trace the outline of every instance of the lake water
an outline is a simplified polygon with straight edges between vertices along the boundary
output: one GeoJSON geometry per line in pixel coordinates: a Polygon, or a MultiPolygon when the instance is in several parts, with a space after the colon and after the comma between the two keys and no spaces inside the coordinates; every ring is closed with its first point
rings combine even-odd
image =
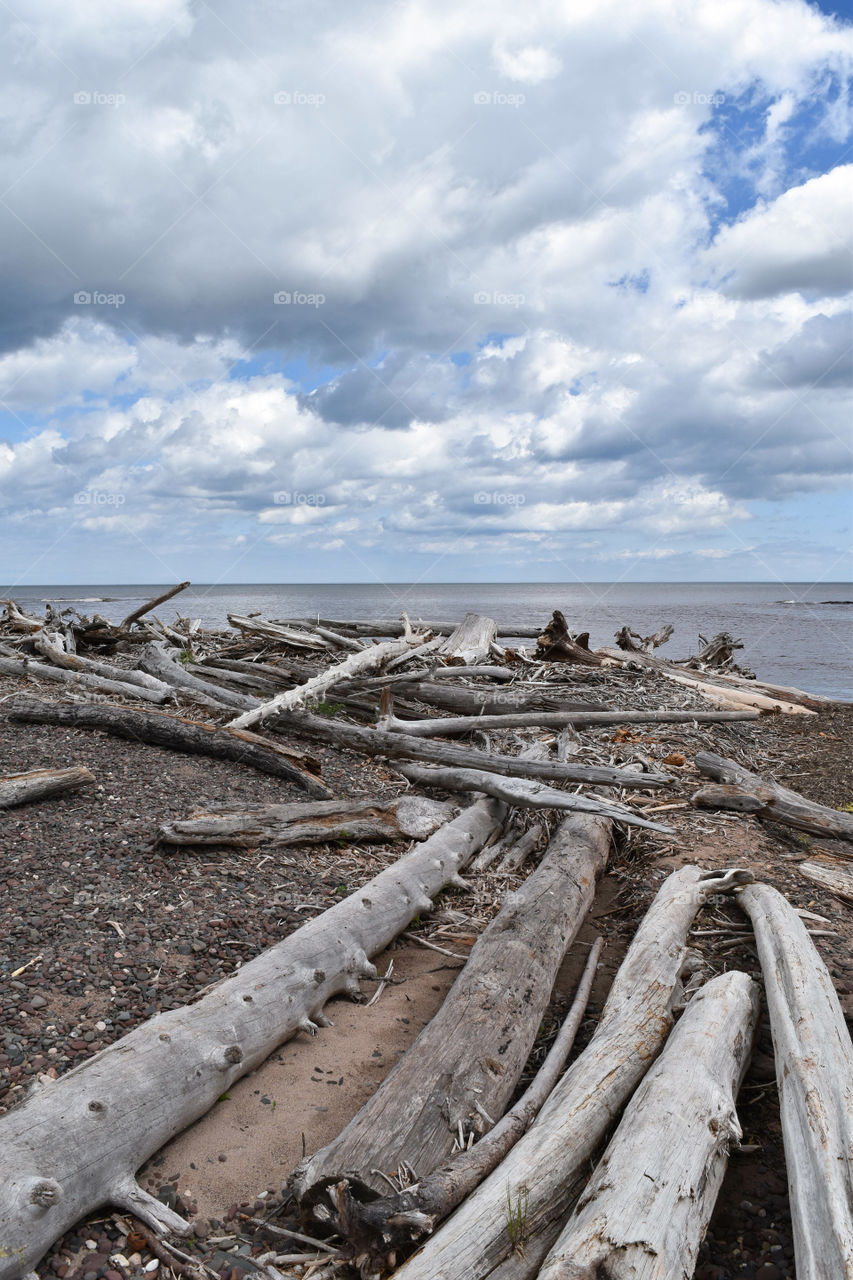
{"type": "MultiPolygon", "coordinates": [[[[766,583],[518,583],[441,584],[195,585],[156,611],[166,623],[179,615],[200,618],[205,627],[227,626],[227,613],[259,612],[263,617],[398,618],[404,609],[411,618],[459,620],[468,609],[492,616],[501,624],[544,624],[556,607],[562,610],[572,631],[589,630],[593,647],[613,643],[614,634],[624,623],[644,636],[670,622],[675,632],[660,656],[680,658],[698,650],[700,633],[708,638],[724,629],[745,642],[741,659],[762,679],[792,685],[839,700],[853,701],[853,583],[788,584],[766,583]]],[[[50,601],[117,621],[167,587],[154,585],[0,587],[0,596],[12,595],[20,604],[41,613],[42,602],[50,601]]]]}

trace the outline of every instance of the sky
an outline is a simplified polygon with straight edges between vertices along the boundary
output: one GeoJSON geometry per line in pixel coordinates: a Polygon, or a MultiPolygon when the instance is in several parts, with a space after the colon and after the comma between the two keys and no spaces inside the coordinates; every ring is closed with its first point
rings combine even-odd
{"type": "Polygon", "coordinates": [[[0,583],[46,583],[721,580],[840,581],[851,577],[851,176],[852,7],[792,0],[466,0],[316,0],[310,5],[284,0],[35,0],[2,6],[0,99],[0,583]]]}

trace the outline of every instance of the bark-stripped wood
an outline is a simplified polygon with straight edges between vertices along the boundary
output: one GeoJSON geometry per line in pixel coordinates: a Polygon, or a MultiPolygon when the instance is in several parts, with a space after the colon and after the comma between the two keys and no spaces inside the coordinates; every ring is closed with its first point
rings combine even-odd
{"type": "Polygon", "coordinates": [[[796,715],[812,715],[817,713],[808,707],[763,693],[750,691],[741,687],[729,687],[698,680],[682,671],[661,670],[661,674],[673,682],[691,688],[712,703],[721,707],[754,707],[760,711],[796,715]]]}
{"type": "Polygon", "coordinates": [[[191,585],[189,581],[185,581],[167,590],[131,612],[120,624],[123,630],[129,629],[133,624],[151,610],[171,599],[191,585]]]}
{"type": "Polygon", "coordinates": [[[5,606],[5,618],[3,619],[14,631],[28,635],[34,634],[40,630],[44,624],[42,621],[24,613],[13,599],[7,599],[3,602],[5,606]]]}
{"type": "Polygon", "coordinates": [[[710,980],[691,1000],[658,1059],[633,1095],[618,1127],[566,1225],[538,1274],[538,1280],[655,1280],[693,1276],[698,1254],[727,1167],[729,1147],[743,1136],[734,1104],[750,1056],[760,1004],[758,987],[747,974],[734,971],[710,980]]]}
{"type": "Polygon", "coordinates": [[[607,710],[598,702],[572,700],[564,691],[510,689],[497,692],[458,687],[447,687],[445,682],[430,680],[395,685],[394,694],[464,715],[487,715],[500,716],[541,710],[591,712],[607,710]]]}
{"type": "Polygon", "coordinates": [[[459,657],[466,663],[477,663],[490,655],[490,646],[496,638],[497,626],[493,619],[469,611],[449,637],[438,646],[435,651],[449,657],[459,657]]]}
{"type": "Polygon", "coordinates": [[[292,1183],[302,1210],[321,1221],[335,1221],[337,1184],[346,1177],[351,1197],[369,1201],[388,1188],[378,1169],[390,1174],[405,1162],[421,1177],[435,1169],[451,1152],[460,1124],[464,1133],[481,1133],[503,1114],[535,1040],[560,963],[592,903],[597,878],[606,864],[610,840],[610,822],[585,817],[568,819],[559,826],[540,865],[517,892],[507,894],[501,910],[478,939],[463,970],[440,1009],[385,1081],[335,1140],[297,1166],[292,1183]]]}
{"type": "Polygon", "coordinates": [[[537,639],[537,656],[550,661],[559,661],[597,667],[610,665],[609,659],[589,650],[589,632],[573,636],[569,631],[566,619],[561,611],[555,610],[549,622],[537,639]]]}
{"type": "Polygon", "coordinates": [[[29,679],[57,683],[86,692],[123,697],[141,701],[146,701],[161,705],[172,696],[171,691],[165,692],[91,674],[33,661],[27,658],[19,659],[0,657],[0,672],[22,679],[29,679]]]}
{"type": "Polygon", "coordinates": [[[171,697],[174,691],[169,684],[147,673],[137,669],[127,670],[105,661],[80,656],[63,648],[66,638],[43,630],[33,640],[35,648],[55,666],[69,670],[98,676],[121,683],[135,685],[160,692],[166,697],[171,697]]]}
{"type": "Polygon", "coordinates": [[[318,843],[334,840],[361,841],[382,841],[406,838],[425,839],[451,817],[452,805],[409,794],[385,804],[369,801],[335,800],[312,803],[222,805],[213,810],[198,810],[189,818],[160,825],[158,835],[163,842],[180,846],[220,845],[249,848],[262,844],[281,846],[318,843]]]}
{"type": "Polygon", "coordinates": [[[623,626],[615,636],[618,648],[626,651],[644,653],[649,652],[667,643],[674,631],[672,624],[667,624],[652,634],[644,637],[632,630],[627,626],[623,626]]]}
{"type": "Polygon", "coordinates": [[[377,974],[368,957],[383,949],[418,913],[429,909],[436,893],[459,878],[459,873],[504,816],[501,805],[481,800],[353,894],[229,976],[194,1005],[160,1014],[57,1080],[44,1085],[0,1120],[0,1280],[20,1280],[63,1232],[89,1212],[112,1203],[134,1213],[157,1230],[187,1232],[188,1223],[136,1185],[134,1171],[163,1144],[204,1113],[236,1079],[258,1066],[275,1047],[301,1030],[314,1034],[326,1001],[343,990],[358,990],[358,977],[377,974]]]}
{"type": "Polygon", "coordinates": [[[230,613],[226,615],[230,625],[245,635],[254,636],[303,649],[328,651],[334,647],[330,642],[306,630],[290,627],[258,618],[249,618],[230,613]]]}
{"type": "Polygon", "coordinates": [[[695,763],[701,773],[714,779],[719,785],[706,785],[692,797],[692,803],[699,807],[728,809],[779,822],[815,834],[836,839],[853,840],[853,813],[835,810],[811,801],[771,780],[760,777],[732,760],[703,751],[696,754],[695,763]]]}
{"type": "Polygon", "coordinates": [[[662,710],[642,711],[605,711],[515,712],[505,715],[457,716],[437,719],[401,720],[390,716],[385,723],[389,731],[425,737],[442,736],[459,736],[477,730],[541,727],[561,728],[567,725],[582,727],[593,727],[601,725],[616,725],[670,723],[719,723],[759,719],[759,712],[753,709],[708,711],[662,710]]]}
{"type": "Polygon", "coordinates": [[[70,767],[62,769],[42,769],[0,776],[0,808],[8,808],[40,800],[95,781],[94,775],[86,767],[70,767]]]}
{"type": "Polygon", "coordinates": [[[673,780],[669,774],[654,772],[638,774],[627,769],[495,754],[449,743],[432,741],[398,732],[369,729],[339,720],[302,713],[282,717],[274,726],[281,731],[290,731],[309,738],[373,756],[424,761],[452,766],[473,767],[502,775],[541,779],[554,782],[572,781],[619,787],[642,788],[670,785],[673,780]]]}
{"type": "Polygon", "coordinates": [[[599,652],[623,662],[629,661],[655,671],[679,684],[692,689],[721,706],[752,706],[763,711],[801,714],[826,700],[796,689],[791,689],[737,675],[730,672],[715,671],[706,678],[688,668],[664,660],[647,653],[633,652],[627,655],[618,648],[604,646],[599,652]]]}
{"type": "Polygon", "coordinates": [[[827,862],[806,861],[797,864],[797,871],[837,896],[848,902],[853,903],[853,868],[842,863],[831,865],[827,862]]]}
{"type": "Polygon", "coordinates": [[[604,941],[598,937],[592,948],[570,1009],[541,1067],[520,1100],[472,1147],[458,1153],[405,1191],[366,1202],[355,1198],[346,1186],[336,1188],[336,1214],[341,1232],[354,1248],[355,1262],[364,1272],[365,1264],[392,1268],[401,1249],[410,1249],[413,1241],[433,1230],[436,1224],[448,1215],[495,1168],[527,1130],[553,1088],[564,1067],[586,1008],[604,941]]]}
{"type": "Polygon", "coordinates": [[[424,637],[410,630],[402,639],[385,642],[353,653],[347,658],[292,689],[277,695],[271,700],[260,705],[231,721],[229,727],[243,729],[272,716],[303,707],[321,699],[326,692],[341,680],[375,671],[388,660],[408,652],[423,641],[424,637]]]}
{"type": "Polygon", "coordinates": [[[520,778],[507,778],[481,770],[405,764],[397,767],[403,776],[419,785],[466,793],[484,793],[503,800],[508,804],[522,808],[550,808],[595,814],[628,824],[644,827],[671,835],[673,829],[643,818],[628,808],[611,801],[562,791],[535,780],[520,778]]]}
{"type": "Polygon", "coordinates": [[[177,660],[178,655],[175,650],[167,651],[158,643],[151,643],[144,648],[139,664],[147,671],[171,686],[175,690],[186,691],[191,697],[200,693],[206,698],[211,698],[224,707],[248,710],[261,706],[259,700],[249,695],[215,685],[194,675],[177,660]]]}
{"type": "Polygon", "coordinates": [[[13,721],[59,725],[100,730],[119,737],[145,742],[172,750],[230,760],[268,774],[297,783],[316,799],[332,799],[329,789],[306,769],[312,764],[308,757],[253,733],[223,728],[160,712],[133,709],[106,704],[49,703],[21,696],[0,705],[0,713],[13,721]]]}
{"type": "MultiPolygon", "coordinates": [[[[349,620],[322,618],[293,618],[278,620],[279,625],[292,626],[311,626],[320,625],[333,628],[339,632],[365,637],[398,637],[404,635],[404,623],[399,619],[353,619],[349,620]]],[[[424,620],[419,618],[412,623],[420,630],[429,631],[438,636],[450,636],[458,626],[458,622],[445,620],[424,620]]],[[[541,626],[526,624],[515,625],[498,623],[498,633],[513,638],[525,638],[534,639],[541,633],[541,626]]]]}
{"type": "Polygon", "coordinates": [[[853,1045],[829,974],[801,920],[784,896],[768,885],[756,884],[745,888],[739,900],[751,918],[763,974],[772,1031],[793,1228],[797,1280],[828,1280],[853,1275],[853,1045]]]}
{"type": "MultiPolygon", "coordinates": [[[[660,1050],[673,1024],[673,1008],[683,1000],[683,980],[696,966],[696,956],[687,947],[687,933],[698,910],[709,897],[752,879],[749,872],[738,869],[707,871],[688,865],[668,876],[644,919],[615,978],[595,1034],[589,1045],[558,1082],[533,1124],[491,1175],[477,1188],[414,1257],[395,1272],[395,1280],[479,1280],[492,1275],[514,1251],[507,1224],[507,1198],[527,1190],[525,1223],[532,1240],[549,1237],[566,1214],[591,1156],[660,1050]]],[[[513,1271],[518,1277],[535,1276],[537,1266],[535,1248],[527,1258],[515,1256],[513,1271]]]]}

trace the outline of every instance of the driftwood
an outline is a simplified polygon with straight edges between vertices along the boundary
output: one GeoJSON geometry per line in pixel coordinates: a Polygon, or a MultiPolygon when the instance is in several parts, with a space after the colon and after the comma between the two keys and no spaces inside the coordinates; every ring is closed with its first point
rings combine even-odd
{"type": "Polygon", "coordinates": [[[790,1197],[797,1280],[826,1280],[853,1275],[853,1047],[832,981],[803,924],[787,900],[771,886],[749,885],[739,899],[752,921],[763,974],[772,1031],[790,1197]]]}
{"type": "Polygon", "coordinates": [[[700,772],[721,784],[704,786],[692,798],[692,803],[699,807],[728,809],[775,821],[818,835],[836,839],[853,840],[853,813],[835,810],[811,801],[771,780],[753,774],[735,761],[706,752],[698,752],[694,760],[700,772]]]}
{"type": "Polygon", "coordinates": [[[551,619],[543,631],[537,638],[537,655],[546,660],[555,660],[597,667],[609,665],[607,658],[589,650],[589,633],[583,633],[573,637],[569,632],[566,620],[562,612],[555,610],[551,619]]]}
{"type": "Polygon", "coordinates": [[[541,710],[591,712],[605,710],[601,703],[575,700],[566,697],[565,692],[542,690],[520,690],[512,689],[495,692],[462,687],[447,687],[446,682],[423,680],[395,685],[395,694],[460,714],[501,716],[541,710]]]}
{"type": "Polygon", "coordinates": [[[496,640],[497,626],[493,619],[469,611],[451,635],[438,646],[436,652],[449,657],[459,657],[466,663],[477,663],[490,655],[490,645],[496,640]]]}
{"type": "MultiPolygon", "coordinates": [[[[399,619],[350,620],[323,618],[303,618],[278,619],[278,625],[293,626],[317,626],[330,627],[341,633],[365,637],[399,637],[405,633],[404,623],[399,619]]],[[[413,624],[420,630],[432,632],[435,636],[449,636],[459,627],[457,622],[445,620],[425,620],[418,618],[413,624]]],[[[541,633],[542,627],[525,624],[519,625],[498,623],[498,633],[513,638],[535,638],[541,633]]]]}
{"type": "Polygon", "coordinates": [[[47,658],[53,665],[72,671],[99,676],[120,683],[133,685],[156,691],[170,698],[174,691],[169,684],[145,672],[136,669],[126,670],[104,661],[80,656],[63,648],[64,638],[43,629],[34,639],[33,643],[37,651],[47,658]]]}
{"type": "Polygon", "coordinates": [[[327,651],[334,647],[331,643],[310,632],[257,618],[251,618],[229,613],[227,617],[230,625],[244,634],[305,649],[327,651]]]}
{"type": "Polygon", "coordinates": [[[479,730],[531,727],[560,728],[570,725],[581,727],[593,727],[601,725],[615,725],[669,723],[718,723],[758,719],[759,713],[754,710],[732,711],[691,711],[675,710],[615,711],[592,711],[528,712],[503,715],[463,716],[416,720],[400,720],[390,716],[383,722],[390,731],[404,733],[414,736],[457,736],[479,730]]]}
{"type": "Polygon", "coordinates": [[[589,813],[672,835],[672,828],[643,819],[633,811],[608,799],[564,792],[539,781],[523,778],[508,778],[482,770],[405,764],[398,766],[399,772],[410,781],[422,786],[466,793],[485,793],[518,808],[551,808],[560,810],[589,813]]]}
{"type": "Polygon", "coordinates": [[[516,677],[508,667],[479,663],[474,665],[465,664],[433,668],[428,675],[431,680],[462,679],[473,677],[493,680],[499,683],[505,683],[513,681],[516,677]]]}
{"type": "Polygon", "coordinates": [[[173,695],[169,690],[165,692],[91,674],[37,662],[27,659],[15,659],[0,657],[0,672],[23,679],[44,680],[95,693],[122,697],[151,702],[160,705],[173,695]]]}
{"type": "Polygon", "coordinates": [[[277,695],[270,701],[254,708],[230,722],[232,728],[246,728],[273,715],[295,709],[320,700],[325,693],[341,680],[368,673],[377,669],[386,661],[406,653],[422,642],[423,637],[410,630],[403,638],[375,645],[352,654],[347,658],[292,689],[277,695]]]}
{"type": "Polygon", "coordinates": [[[95,781],[94,775],[85,767],[70,767],[63,769],[43,769],[0,776],[0,808],[8,808],[46,798],[95,781]]]}
{"type": "Polygon", "coordinates": [[[334,1222],[340,1180],[347,1178],[348,1221],[357,1216],[356,1200],[370,1200],[388,1189],[380,1170],[390,1173],[405,1164],[421,1176],[431,1173],[451,1152],[456,1136],[482,1132],[503,1114],[535,1040],[560,963],[592,903],[597,878],[605,866],[610,842],[610,823],[585,817],[565,820],[556,831],[544,859],[518,892],[508,894],[500,911],[478,939],[463,970],[439,1010],[395,1068],[337,1139],[299,1165],[291,1182],[302,1212],[327,1223],[334,1222]]]}
{"type": "Polygon", "coordinates": [[[274,726],[281,731],[287,730],[324,742],[373,756],[424,761],[452,766],[477,768],[502,775],[542,779],[554,782],[573,781],[621,787],[643,788],[670,785],[673,780],[669,774],[652,772],[640,774],[621,768],[500,755],[443,742],[433,742],[409,735],[403,730],[411,722],[395,721],[401,731],[388,732],[381,728],[371,729],[350,724],[340,720],[303,713],[282,717],[274,726]]]}
{"type": "Polygon", "coordinates": [[[385,804],[369,801],[335,800],[312,803],[225,805],[214,810],[196,811],[191,818],[160,825],[159,838],[166,843],[183,846],[222,845],[251,848],[261,844],[281,846],[326,842],[332,840],[363,841],[411,838],[424,839],[450,818],[453,806],[411,794],[385,804]]]}
{"type": "Polygon", "coordinates": [[[709,642],[704,636],[698,635],[703,647],[698,653],[687,659],[685,665],[701,669],[714,668],[740,670],[734,662],[734,651],[744,648],[743,641],[735,639],[730,633],[724,631],[716,634],[709,642]]]}
{"type": "Polygon", "coordinates": [[[470,1148],[459,1152],[415,1184],[396,1194],[369,1201],[356,1200],[346,1187],[337,1192],[337,1216],[341,1231],[354,1249],[356,1266],[373,1261],[393,1268],[399,1250],[410,1248],[413,1240],[428,1233],[491,1173],[530,1126],[556,1083],[568,1057],[588,1002],[604,940],[598,938],[592,948],[570,1009],[550,1050],[527,1090],[508,1112],[470,1148]]]}
{"type": "Polygon", "coordinates": [[[853,869],[846,865],[842,864],[831,865],[826,862],[807,861],[797,864],[797,871],[830,892],[848,902],[853,903],[853,869]]]}
{"type": "Polygon", "coordinates": [[[5,606],[5,616],[4,620],[14,631],[25,634],[33,634],[39,631],[44,625],[42,621],[24,613],[13,599],[8,599],[3,602],[5,606]]]}
{"type": "Polygon", "coordinates": [[[743,1136],[734,1104],[750,1055],[760,1004],[758,987],[745,973],[729,972],[711,980],[693,997],[660,1056],[634,1094],[615,1133],[558,1240],[538,1274],[541,1280],[656,1280],[660,1277],[692,1277],[698,1254],[726,1169],[730,1144],[743,1136]]]}
{"type": "Polygon", "coordinates": [[[146,613],[169,600],[190,586],[190,581],[185,581],[169,589],[138,608],[128,615],[120,624],[122,630],[127,630],[146,613]]]}
{"type": "Polygon", "coordinates": [[[185,691],[191,697],[200,693],[225,707],[248,710],[261,705],[257,698],[215,685],[192,674],[177,658],[177,654],[174,650],[167,652],[160,644],[152,643],[145,647],[140,658],[140,664],[145,670],[171,686],[175,690],[185,691]]]}
{"type": "Polygon", "coordinates": [[[507,1199],[526,1195],[524,1221],[531,1240],[540,1241],[539,1251],[529,1245],[526,1256],[514,1258],[518,1277],[533,1277],[544,1252],[556,1237],[593,1154],[618,1113],[660,1051],[673,1024],[673,1008],[684,999],[683,983],[696,966],[695,954],[687,950],[687,934],[696,913],[708,898],[752,878],[749,872],[733,869],[708,872],[689,865],[668,876],[646,915],[615,978],[593,1040],[557,1084],[531,1127],[494,1171],[466,1200],[414,1257],[395,1272],[395,1280],[483,1280],[514,1252],[507,1226],[507,1199]]]}
{"type": "Polygon", "coordinates": [[[480,801],[353,894],[241,968],[193,1005],[158,1015],[55,1081],[45,1084],[0,1121],[0,1280],[20,1280],[63,1232],[88,1213],[105,1204],[119,1205],[156,1229],[184,1233],[190,1228],[175,1212],[136,1185],[134,1170],[168,1140],[206,1112],[236,1079],[255,1068],[278,1045],[301,1030],[314,1034],[327,1000],[342,991],[358,991],[358,976],[376,976],[368,957],[384,948],[461,870],[503,817],[502,805],[480,801]]]}
{"type": "Polygon", "coordinates": [[[669,640],[674,630],[672,624],[667,624],[651,635],[643,637],[627,626],[623,626],[615,636],[617,646],[622,650],[635,653],[645,653],[660,647],[669,640]]]}
{"type": "Polygon", "coordinates": [[[62,725],[100,730],[119,737],[141,741],[174,750],[234,761],[262,772],[297,783],[316,799],[331,799],[329,789],[306,769],[312,763],[303,754],[281,746],[256,734],[219,727],[160,712],[133,709],[107,704],[91,705],[45,702],[20,696],[2,705],[0,712],[13,721],[62,725]]]}

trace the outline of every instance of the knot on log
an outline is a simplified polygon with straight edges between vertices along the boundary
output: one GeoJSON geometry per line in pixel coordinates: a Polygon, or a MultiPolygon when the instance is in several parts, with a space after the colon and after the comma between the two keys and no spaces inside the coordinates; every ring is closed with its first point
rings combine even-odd
{"type": "Polygon", "coordinates": [[[243,1049],[239,1045],[234,1044],[225,1049],[224,1056],[224,1066],[239,1064],[243,1060],[243,1049]]]}
{"type": "Polygon", "coordinates": [[[63,1187],[53,1179],[37,1179],[30,1189],[29,1202],[43,1208],[48,1208],[59,1203],[63,1197],[63,1187]]]}

